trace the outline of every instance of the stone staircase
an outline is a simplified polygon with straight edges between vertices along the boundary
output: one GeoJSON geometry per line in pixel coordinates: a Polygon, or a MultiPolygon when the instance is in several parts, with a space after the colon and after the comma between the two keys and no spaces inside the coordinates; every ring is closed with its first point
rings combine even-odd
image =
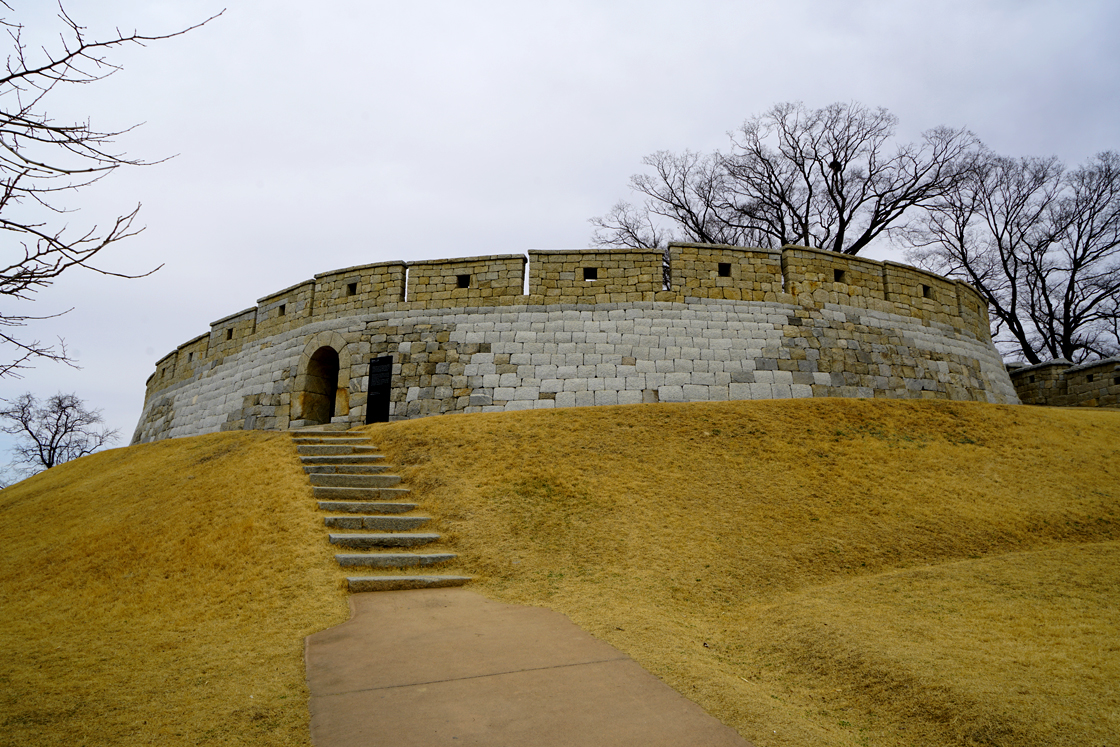
{"type": "Polygon", "coordinates": [[[405,552],[400,550],[434,544],[441,538],[437,533],[417,531],[431,521],[430,517],[412,514],[418,506],[408,501],[409,489],[400,487],[401,477],[392,475],[367,437],[357,433],[320,428],[293,430],[292,435],[305,471],[308,475],[320,510],[326,512],[325,525],[330,531],[329,542],[338,547],[362,552],[342,553],[335,556],[341,567],[366,569],[376,575],[347,577],[349,591],[358,592],[460,586],[471,579],[466,576],[442,575],[406,575],[404,569],[432,566],[454,560],[455,554],[435,552],[405,552]]]}

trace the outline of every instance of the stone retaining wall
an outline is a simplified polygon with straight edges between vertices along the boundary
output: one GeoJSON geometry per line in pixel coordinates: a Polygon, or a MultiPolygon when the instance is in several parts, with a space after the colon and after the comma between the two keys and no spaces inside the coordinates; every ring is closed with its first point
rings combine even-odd
{"type": "Polygon", "coordinates": [[[1011,403],[1019,401],[988,333],[986,309],[969,286],[902,266],[798,247],[778,251],[677,243],[670,247],[672,289],[661,288],[661,251],[530,252],[528,296],[521,294],[525,260],[521,255],[416,263],[384,263],[330,272],[260,300],[258,306],[212,323],[211,333],[194,339],[157,363],[133,442],[228,429],[284,428],[310,424],[302,407],[312,357],[326,351],[338,358],[334,421],[352,424],[364,423],[369,360],[383,355],[394,358],[390,419],[449,413],[664,401],[708,401],[805,396],[924,397],[1011,403]]]}

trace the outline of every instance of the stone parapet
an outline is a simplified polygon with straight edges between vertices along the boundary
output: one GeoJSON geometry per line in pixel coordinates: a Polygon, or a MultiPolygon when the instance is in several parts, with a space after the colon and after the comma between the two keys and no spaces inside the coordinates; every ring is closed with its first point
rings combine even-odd
{"type": "Polygon", "coordinates": [[[749,249],[729,246],[687,243],[671,243],[669,247],[670,286],[676,293],[688,298],[704,298],[730,300],[777,301],[784,290],[783,283],[782,250],[749,249]]]}
{"type": "Polygon", "coordinates": [[[523,295],[526,258],[522,255],[493,255],[468,258],[414,262],[408,265],[407,298],[410,303],[432,308],[458,308],[507,304],[523,295]]]}
{"type": "Polygon", "coordinates": [[[255,328],[257,334],[268,336],[303,326],[313,316],[313,303],[315,292],[315,280],[309,280],[257,300],[255,328]]]}
{"type": "Polygon", "coordinates": [[[829,251],[799,246],[785,246],[782,251],[782,270],[785,280],[785,290],[804,306],[819,306],[830,303],[859,308],[877,308],[884,311],[884,263],[829,251]]]}
{"type": "Polygon", "coordinates": [[[654,300],[657,293],[663,290],[663,252],[656,250],[615,249],[611,250],[549,251],[529,251],[530,276],[528,300],[530,304],[585,304],[628,303],[654,300]]]}
{"type": "Polygon", "coordinates": [[[335,318],[352,314],[367,309],[394,307],[405,300],[405,288],[406,264],[402,262],[386,262],[345,268],[316,275],[314,279],[313,315],[316,319],[335,318]]]}

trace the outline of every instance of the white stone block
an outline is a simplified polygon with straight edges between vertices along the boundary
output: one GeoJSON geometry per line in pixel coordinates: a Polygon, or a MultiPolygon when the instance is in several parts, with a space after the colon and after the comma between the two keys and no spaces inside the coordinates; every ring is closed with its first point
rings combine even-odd
{"type": "Polygon", "coordinates": [[[575,406],[594,406],[594,392],[586,391],[575,392],[575,406]]]}
{"type": "Polygon", "coordinates": [[[746,385],[750,387],[751,399],[769,399],[773,398],[773,385],[769,383],[751,383],[746,385]]]}
{"type": "Polygon", "coordinates": [[[541,382],[540,387],[540,392],[559,392],[563,391],[563,381],[554,377],[553,379],[546,379],[541,382]]]}
{"type": "Polygon", "coordinates": [[[564,391],[571,392],[582,392],[587,391],[587,379],[583,378],[570,378],[563,380],[564,391]]]}
{"type": "Polygon", "coordinates": [[[667,385],[658,387],[659,402],[685,402],[682,386],[678,385],[667,385]]]}
{"type": "Polygon", "coordinates": [[[599,390],[595,392],[595,405],[599,406],[606,405],[613,405],[618,404],[618,392],[614,390],[599,390]]]}
{"type": "Polygon", "coordinates": [[[665,374],[665,386],[682,386],[686,384],[691,384],[692,380],[692,374],[689,372],[676,372],[665,374]]]}
{"type": "Polygon", "coordinates": [[[751,385],[747,383],[732,383],[728,385],[729,399],[734,400],[747,400],[752,399],[751,385]]]}
{"type": "Polygon", "coordinates": [[[617,400],[618,404],[641,404],[643,400],[643,395],[641,390],[632,390],[628,389],[617,393],[617,400]]]}
{"type": "Polygon", "coordinates": [[[687,384],[682,387],[684,400],[690,402],[707,401],[709,398],[709,387],[700,385],[687,384]]]}

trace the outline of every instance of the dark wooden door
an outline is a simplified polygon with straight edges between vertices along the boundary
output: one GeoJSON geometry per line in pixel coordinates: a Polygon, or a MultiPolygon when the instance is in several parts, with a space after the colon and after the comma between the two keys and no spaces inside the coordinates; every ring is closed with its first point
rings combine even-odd
{"type": "Polygon", "coordinates": [[[389,422],[389,408],[392,385],[392,373],[393,359],[391,355],[370,359],[369,381],[368,385],[366,415],[366,423],[389,422]]]}

